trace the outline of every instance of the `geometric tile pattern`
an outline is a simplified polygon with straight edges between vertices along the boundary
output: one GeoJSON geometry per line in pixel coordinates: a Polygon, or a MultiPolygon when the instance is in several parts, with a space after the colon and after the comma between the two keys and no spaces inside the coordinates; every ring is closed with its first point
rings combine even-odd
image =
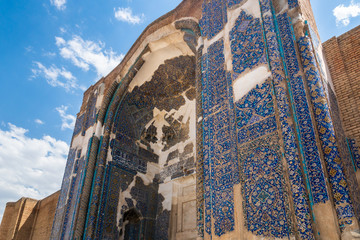
{"type": "MultiPolygon", "coordinates": [[[[201,30],[202,36],[205,38],[211,39],[212,38],[220,32],[223,28],[227,21],[227,11],[225,1],[221,0],[205,0],[207,1],[203,1],[202,8],[202,17],[199,23],[201,30]]],[[[239,1],[228,1],[231,6],[239,1]]]]}
{"type": "Polygon", "coordinates": [[[211,229],[214,228],[214,234],[220,236],[227,232],[234,231],[234,207],[233,184],[239,182],[237,161],[236,154],[236,148],[234,130],[234,125],[233,106],[230,102],[232,89],[228,86],[231,84],[231,76],[227,74],[224,68],[224,43],[222,39],[210,45],[206,54],[203,55],[202,67],[203,75],[203,97],[202,101],[203,105],[203,148],[204,170],[204,179],[205,227],[205,231],[211,235],[211,229]]]}
{"type": "Polygon", "coordinates": [[[300,160],[293,122],[291,117],[290,101],[288,97],[288,91],[284,72],[278,40],[274,22],[274,17],[272,13],[272,6],[270,0],[260,0],[263,24],[265,32],[268,57],[273,78],[273,85],[277,104],[278,112],[284,145],[284,155],[287,162],[292,199],[294,203],[294,207],[297,231],[302,239],[307,239],[312,240],[314,237],[312,228],[311,217],[308,200],[301,168],[300,160]]]}
{"type": "Polygon", "coordinates": [[[237,19],[234,27],[230,32],[231,49],[233,61],[233,71],[239,74],[249,68],[251,69],[260,63],[266,63],[266,58],[263,35],[260,19],[247,14],[245,11],[242,11],[237,19]]]}
{"type": "MultiPolygon", "coordinates": [[[[341,165],[341,161],[336,139],[334,127],[330,113],[330,109],[329,108],[320,76],[318,69],[317,71],[316,61],[312,51],[311,40],[307,37],[301,37],[298,41],[302,62],[305,72],[306,79],[309,87],[312,105],[314,113],[320,140],[325,159],[331,185],[331,189],[333,194],[335,206],[338,213],[344,211],[337,209],[351,206],[351,202],[348,185],[341,165]]],[[[347,224],[351,224],[352,222],[347,215],[343,216],[338,215],[340,226],[347,224]]]]}
{"type": "Polygon", "coordinates": [[[289,236],[291,227],[288,211],[287,196],[285,190],[285,183],[282,175],[283,171],[283,167],[281,161],[280,143],[277,134],[277,127],[275,119],[275,113],[273,104],[274,100],[272,94],[271,78],[260,86],[258,85],[236,103],[236,124],[238,132],[238,153],[241,169],[241,174],[242,188],[244,199],[244,210],[246,217],[246,223],[248,230],[252,232],[256,235],[268,237],[284,237],[289,236]],[[269,128],[269,120],[274,121],[269,128]],[[242,132],[247,132],[246,136],[242,136],[242,132]]]}
{"type": "Polygon", "coordinates": [[[308,174],[312,198],[314,203],[323,203],[329,199],[324,174],[321,162],[320,155],[316,142],[315,132],[306,95],[304,81],[300,73],[299,63],[297,59],[297,55],[295,49],[294,35],[293,34],[287,13],[284,13],[277,16],[277,20],[279,27],[280,34],[282,42],[282,53],[284,57],[286,68],[286,73],[289,77],[290,88],[289,90],[294,106],[296,120],[299,127],[300,139],[299,139],[305,160],[305,164],[308,174]]]}

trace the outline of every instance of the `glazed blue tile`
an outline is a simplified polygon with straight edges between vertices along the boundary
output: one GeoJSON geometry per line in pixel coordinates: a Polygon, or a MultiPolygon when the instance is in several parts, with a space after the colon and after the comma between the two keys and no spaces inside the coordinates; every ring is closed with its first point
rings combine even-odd
{"type": "Polygon", "coordinates": [[[294,38],[287,13],[278,15],[277,20],[282,43],[282,49],[284,53],[285,64],[286,66],[286,71],[289,76],[290,89],[289,90],[293,99],[295,110],[295,114],[300,133],[300,143],[302,144],[304,153],[305,161],[310,183],[311,192],[314,203],[323,203],[329,199],[321,162],[319,150],[316,144],[316,140],[314,128],[306,95],[304,81],[299,72],[300,68],[295,49],[294,38]]]}

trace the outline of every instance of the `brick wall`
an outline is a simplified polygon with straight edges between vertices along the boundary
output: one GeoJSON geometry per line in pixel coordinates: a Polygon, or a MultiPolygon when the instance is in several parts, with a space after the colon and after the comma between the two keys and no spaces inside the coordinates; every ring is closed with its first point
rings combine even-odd
{"type": "Polygon", "coordinates": [[[339,104],[343,122],[347,136],[354,138],[360,143],[360,26],[359,26],[338,37],[334,37],[323,43],[324,52],[332,79],[339,104]]]}
{"type": "Polygon", "coordinates": [[[50,238],[55,211],[60,191],[55,193],[40,201],[28,198],[22,198],[16,202],[7,203],[6,207],[0,227],[0,240],[22,240],[27,239],[42,240],[46,240],[50,238]]]}

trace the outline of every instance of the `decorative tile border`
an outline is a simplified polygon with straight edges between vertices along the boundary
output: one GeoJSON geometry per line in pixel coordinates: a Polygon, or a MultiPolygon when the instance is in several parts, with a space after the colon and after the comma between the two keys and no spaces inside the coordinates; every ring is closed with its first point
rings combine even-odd
{"type": "Polygon", "coordinates": [[[294,207],[297,226],[297,230],[301,238],[310,240],[314,239],[312,227],[310,209],[301,168],[300,158],[296,141],[295,131],[291,117],[290,102],[287,93],[288,92],[281,56],[277,35],[275,28],[274,19],[271,3],[269,0],[260,0],[264,28],[265,32],[267,49],[273,80],[273,84],[276,100],[284,145],[285,154],[284,154],[289,170],[289,179],[291,187],[292,198],[294,203],[294,207]]]}
{"type": "Polygon", "coordinates": [[[282,44],[282,49],[284,56],[286,67],[286,73],[288,74],[290,86],[289,90],[294,104],[295,116],[299,125],[300,139],[301,144],[309,177],[311,193],[314,203],[323,203],[329,199],[325,180],[324,171],[322,167],[319,150],[316,144],[316,139],[309,106],[307,100],[304,83],[304,81],[299,71],[299,65],[295,48],[294,37],[287,13],[284,13],[277,16],[277,20],[282,44]]]}
{"type": "MultiPolygon", "coordinates": [[[[348,184],[341,166],[341,161],[336,139],[335,132],[329,108],[320,76],[319,72],[317,68],[310,39],[307,37],[301,37],[298,41],[302,63],[305,71],[305,74],[310,93],[312,105],[314,113],[320,140],[325,159],[331,185],[331,188],[334,199],[335,207],[337,210],[339,222],[341,228],[353,222],[348,215],[341,215],[338,213],[347,212],[350,210],[344,211],[344,208],[348,209],[348,206],[351,206],[351,200],[349,194],[348,184]]],[[[353,209],[352,211],[352,216],[354,216],[353,209]]]]}
{"type": "Polygon", "coordinates": [[[234,230],[234,207],[233,184],[238,182],[238,171],[236,153],[236,144],[234,144],[234,124],[232,112],[233,104],[231,104],[232,98],[230,91],[231,76],[224,70],[224,45],[223,40],[219,40],[211,45],[208,49],[207,54],[203,55],[202,67],[203,71],[203,99],[202,97],[204,119],[203,122],[203,145],[204,167],[205,231],[211,235],[211,229],[213,226],[215,235],[220,236],[226,233],[234,230]]]}

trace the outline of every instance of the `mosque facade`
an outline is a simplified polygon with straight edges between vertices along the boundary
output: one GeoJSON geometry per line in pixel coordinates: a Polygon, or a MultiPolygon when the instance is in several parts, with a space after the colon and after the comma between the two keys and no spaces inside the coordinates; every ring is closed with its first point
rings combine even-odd
{"type": "MultiPolygon", "coordinates": [[[[359,109],[352,111],[360,97],[355,82],[360,79],[349,67],[358,64],[342,54],[347,45],[341,37],[331,39],[323,45],[320,41],[309,0],[184,0],[178,7],[149,25],[139,37],[121,63],[108,75],[89,88],[84,94],[83,103],[77,118],[51,232],[50,239],[182,239],[222,239],[243,240],[278,239],[356,239],[360,216],[360,156],[356,142],[360,141],[359,109]],[[348,104],[348,94],[354,102],[348,104]]],[[[354,50],[356,57],[360,58],[360,51],[354,50]]],[[[352,44],[360,44],[356,39],[352,44]]]]}

